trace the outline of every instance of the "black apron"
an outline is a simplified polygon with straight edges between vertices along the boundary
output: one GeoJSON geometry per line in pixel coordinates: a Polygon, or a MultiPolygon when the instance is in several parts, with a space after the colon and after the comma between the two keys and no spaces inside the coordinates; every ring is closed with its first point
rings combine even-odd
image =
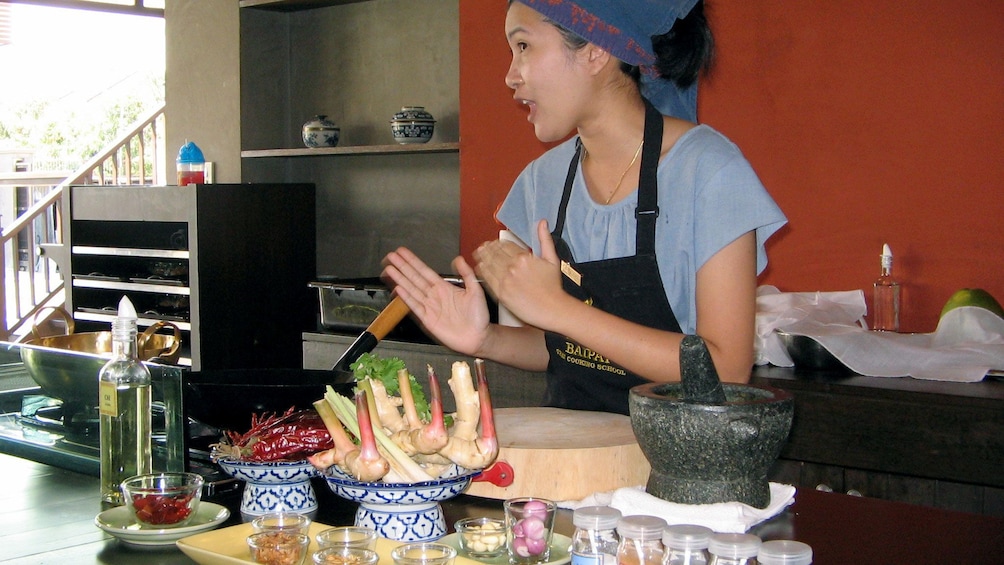
{"type": "MultiPolygon", "coordinates": [[[[659,214],[657,176],[662,143],[663,123],[661,114],[646,100],[645,131],[638,190],[636,252],[634,256],[580,263],[576,263],[567,244],[561,239],[565,221],[566,211],[582,150],[579,144],[570,164],[554,230],[552,234],[562,266],[562,284],[565,291],[592,306],[632,322],[657,329],[681,333],[679,324],[666,296],[656,259],[655,242],[656,220],[659,214]]],[[[632,387],[649,381],[629,372],[594,352],[559,334],[546,331],[545,338],[549,356],[545,405],[571,409],[601,411],[628,414],[628,391],[632,387]]]]}

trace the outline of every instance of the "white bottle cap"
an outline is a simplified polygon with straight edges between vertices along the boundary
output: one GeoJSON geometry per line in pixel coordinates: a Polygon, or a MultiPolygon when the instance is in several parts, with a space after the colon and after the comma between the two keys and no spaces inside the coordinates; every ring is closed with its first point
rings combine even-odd
{"type": "Polygon", "coordinates": [[[891,269],[893,260],[893,256],[890,248],[888,244],[883,244],[883,248],[881,258],[881,266],[884,268],[891,269]]]}
{"type": "Polygon", "coordinates": [[[138,317],[134,306],[127,296],[123,296],[118,306],[117,316],[112,322],[112,329],[113,335],[118,334],[129,338],[129,334],[137,332],[137,327],[138,317]]]}
{"type": "Polygon", "coordinates": [[[117,317],[121,319],[137,319],[138,317],[134,306],[129,299],[128,296],[123,296],[120,301],[118,308],[117,317]]]}

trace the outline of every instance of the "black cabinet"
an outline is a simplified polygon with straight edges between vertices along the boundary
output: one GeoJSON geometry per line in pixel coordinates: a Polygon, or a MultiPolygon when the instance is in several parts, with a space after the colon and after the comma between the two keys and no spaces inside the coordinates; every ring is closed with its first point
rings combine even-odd
{"type": "Polygon", "coordinates": [[[906,378],[836,377],[823,374],[796,374],[793,370],[768,366],[755,369],[752,382],[789,390],[795,397],[793,428],[770,479],[808,488],[818,488],[962,511],[1004,516],[1004,383],[992,378],[974,384],[906,378]]]}
{"type": "Polygon", "coordinates": [[[139,313],[141,329],[162,320],[175,324],[182,331],[183,349],[182,362],[196,370],[301,367],[301,333],[316,326],[316,299],[307,284],[315,278],[315,193],[313,184],[215,184],[155,187],[72,186],[65,189],[63,201],[64,241],[69,253],[63,276],[69,288],[65,300],[79,331],[107,330],[122,296],[129,296],[139,313]]]}

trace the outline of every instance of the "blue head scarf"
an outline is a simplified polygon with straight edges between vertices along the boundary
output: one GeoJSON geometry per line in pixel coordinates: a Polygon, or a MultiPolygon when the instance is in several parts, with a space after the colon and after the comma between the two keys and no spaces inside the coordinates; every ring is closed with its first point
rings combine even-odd
{"type": "Polygon", "coordinates": [[[677,20],[687,15],[699,0],[517,0],[592,43],[606,50],[621,61],[640,67],[642,79],[641,92],[663,114],[696,122],[697,82],[685,89],[680,89],[674,82],[660,78],[654,68],[655,58],[651,37],[667,33],[677,20]]]}

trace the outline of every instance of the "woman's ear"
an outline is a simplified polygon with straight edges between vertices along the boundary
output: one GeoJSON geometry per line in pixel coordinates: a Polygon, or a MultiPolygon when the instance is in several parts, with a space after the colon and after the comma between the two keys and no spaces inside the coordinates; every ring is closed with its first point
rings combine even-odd
{"type": "Polygon", "coordinates": [[[613,59],[608,51],[590,42],[583,50],[585,55],[585,61],[594,75],[601,70],[613,59]]]}

